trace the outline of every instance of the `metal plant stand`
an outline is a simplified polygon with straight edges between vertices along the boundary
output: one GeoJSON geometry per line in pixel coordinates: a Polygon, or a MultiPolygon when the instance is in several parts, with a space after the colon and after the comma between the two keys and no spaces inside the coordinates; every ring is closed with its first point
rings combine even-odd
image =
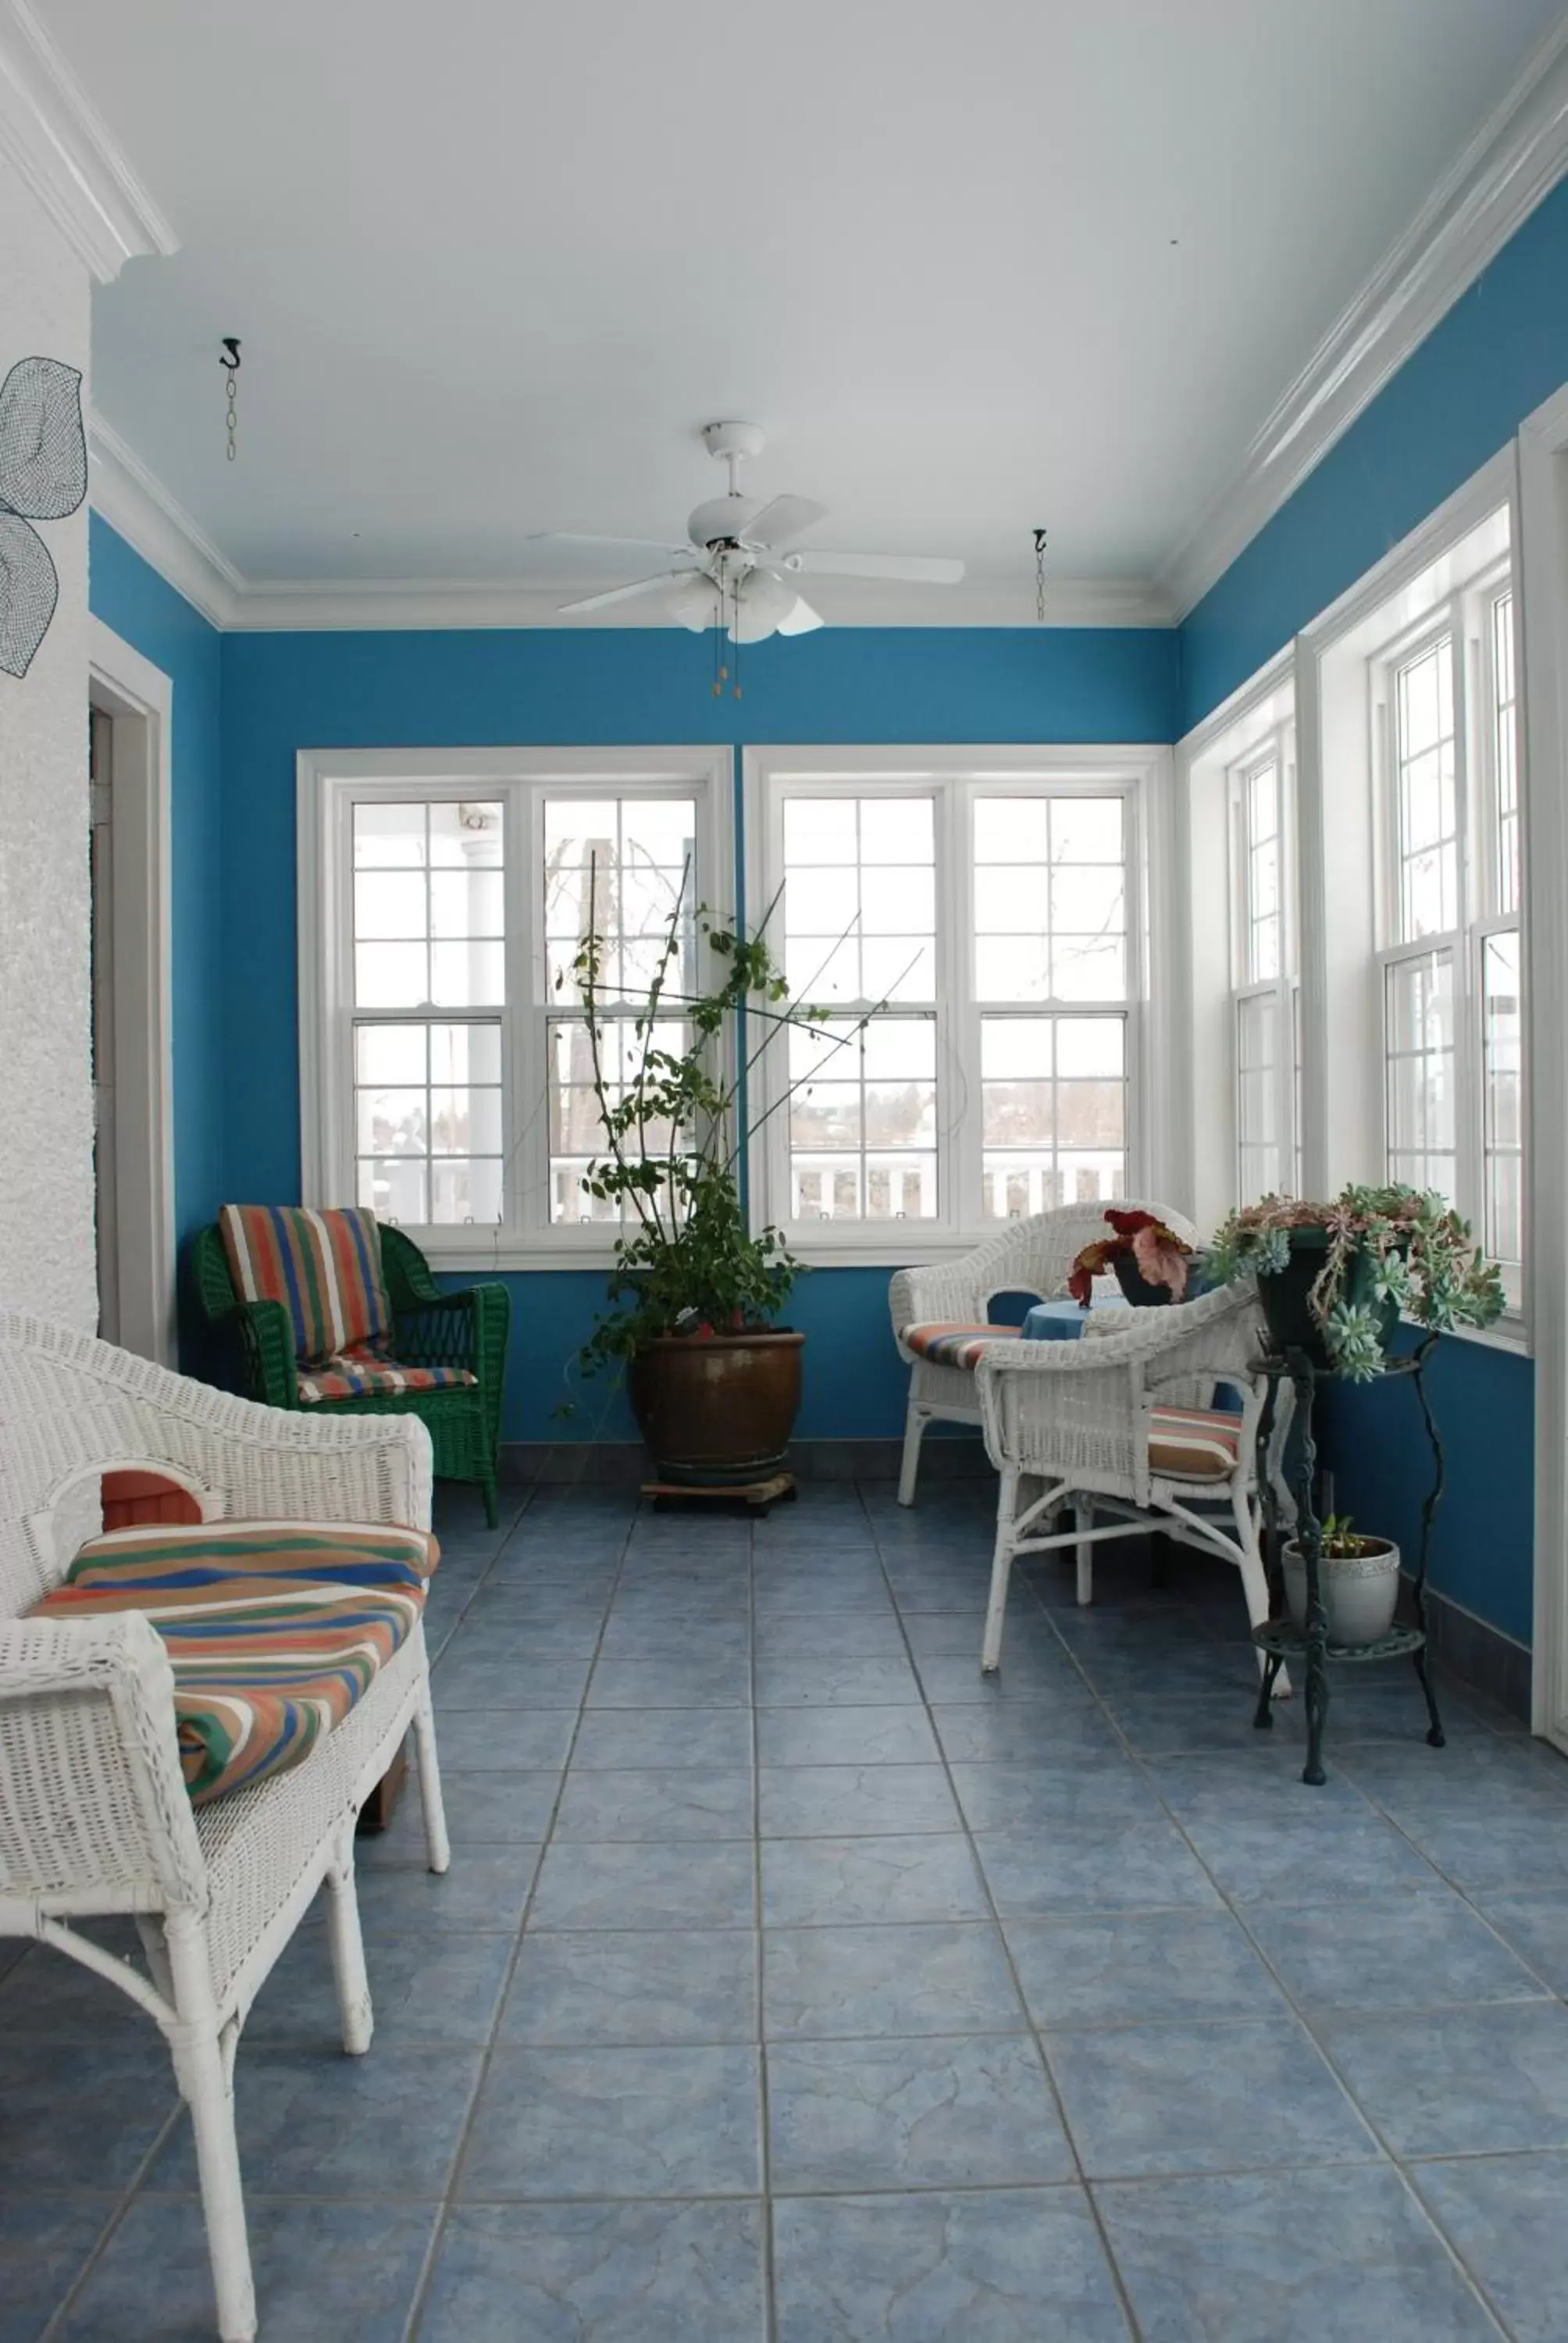
{"type": "Polygon", "coordinates": [[[1287,1659],[1303,1659],[1309,1751],[1302,1779],[1313,1786],[1325,1783],[1321,1747],[1329,1704],[1328,1660],[1367,1664],[1410,1655],[1426,1701],[1430,1722],[1426,1738],[1433,1747],[1444,1746],[1445,1737],[1428,1669],[1424,1594],[1432,1524],[1444,1486],[1444,1453],[1424,1387],[1424,1362],[1437,1336],[1431,1334],[1411,1356],[1385,1360],[1383,1373],[1412,1380],[1433,1457],[1433,1480],[1422,1505],[1419,1561],[1412,1585],[1413,1624],[1394,1626],[1372,1644],[1349,1646],[1331,1643],[1321,1584],[1322,1526],[1315,1511],[1313,1486],[1316,1463],[1313,1416],[1317,1385],[1332,1372],[1315,1365],[1303,1351],[1293,1348],[1255,1362],[1254,1371],[1267,1378],[1267,1391],[1258,1429],[1258,1481],[1271,1556],[1279,1554],[1278,1493],[1268,1465],[1281,1383],[1289,1381],[1295,1399],[1295,1418],[1288,1436],[1297,1443],[1292,1483],[1297,1511],[1296,1534],[1304,1564],[1307,1603],[1303,1627],[1286,1618],[1272,1619],[1254,1631],[1253,1641],[1265,1656],[1255,1726],[1272,1728],[1271,1699],[1274,1682],[1287,1659]]]}

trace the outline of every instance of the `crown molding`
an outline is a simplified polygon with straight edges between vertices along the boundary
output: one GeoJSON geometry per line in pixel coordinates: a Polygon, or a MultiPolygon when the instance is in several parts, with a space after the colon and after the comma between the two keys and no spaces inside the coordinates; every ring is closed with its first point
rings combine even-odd
{"type": "Polygon", "coordinates": [[[1568,169],[1568,21],[1539,45],[1508,96],[1470,142],[1386,256],[1327,333],[1253,438],[1240,471],[1215,498],[1157,578],[1179,618],[1186,616],[1367,407],[1568,169]]]}
{"type": "Polygon", "coordinates": [[[25,0],[0,0],[0,148],[97,282],[111,282],[127,260],[143,255],[173,255],[179,240],[25,0]]]}
{"type": "Polygon", "coordinates": [[[207,619],[221,629],[233,626],[246,589],[240,575],[177,501],[99,414],[89,410],[87,431],[90,463],[89,495],[92,508],[207,619]]]}
{"type": "MultiPolygon", "coordinates": [[[[268,581],[246,578],[106,421],[95,411],[88,416],[92,508],[211,623],[224,631],[417,631],[551,628],[561,632],[668,626],[653,605],[639,618],[624,610],[564,619],[558,605],[567,585],[521,585],[477,580],[268,581]]],[[[834,628],[922,627],[1032,629],[1035,624],[1033,581],[980,579],[962,587],[910,594],[856,581],[851,603],[840,580],[823,597],[840,603],[834,628]]],[[[1046,625],[1055,628],[1164,628],[1174,623],[1168,597],[1140,580],[1056,580],[1046,587],[1046,625]]]]}

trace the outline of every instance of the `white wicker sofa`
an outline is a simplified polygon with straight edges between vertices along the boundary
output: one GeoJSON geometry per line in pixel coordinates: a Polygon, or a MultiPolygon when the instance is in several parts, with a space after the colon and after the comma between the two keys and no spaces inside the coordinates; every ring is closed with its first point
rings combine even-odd
{"type": "MultiPolygon", "coordinates": [[[[979,1427],[983,1418],[974,1373],[981,1342],[1017,1336],[1017,1327],[988,1326],[987,1312],[994,1297],[1020,1292],[1042,1301],[1064,1295],[1073,1262],[1085,1245],[1109,1235],[1103,1201],[1060,1207],[1012,1223],[959,1261],[903,1269],[891,1279],[890,1300],[895,1341],[911,1373],[898,1502],[907,1506],[914,1502],[921,1442],[927,1423],[940,1419],[979,1427]],[[960,1364],[926,1356],[920,1346],[928,1332],[972,1335],[972,1342],[943,1344],[962,1361],[960,1364]]],[[[1148,1212],[1189,1243],[1196,1237],[1191,1222],[1165,1204],[1117,1198],[1116,1210],[1148,1212]]]]}
{"type": "Polygon", "coordinates": [[[222,1394],[83,1336],[16,1313],[0,1312],[0,1936],[34,1936],[127,1992],[162,2028],[191,2112],[223,2343],[251,2343],[256,2325],[234,2118],[233,2065],[239,2033],[256,1994],[320,1886],[327,1885],[328,1932],[347,2052],[367,2050],[373,2024],[354,1885],[354,1829],[359,1808],[412,1726],[416,1738],[430,1868],[444,1872],[448,1862],[423,1634],[418,1624],[345,1721],[292,1770],[192,1810],[178,1755],[170,1669],[159,1636],[137,1614],[66,1623],[22,1615],[61,1578],[82,1541],[98,1529],[101,1474],[124,1469],[154,1472],[192,1492],[205,1518],[429,1527],[432,1460],[428,1434],[414,1419],[296,1417],[222,1394]],[[84,1936],[72,1922],[111,1913],[136,1916],[151,1978],[84,1936]]]}

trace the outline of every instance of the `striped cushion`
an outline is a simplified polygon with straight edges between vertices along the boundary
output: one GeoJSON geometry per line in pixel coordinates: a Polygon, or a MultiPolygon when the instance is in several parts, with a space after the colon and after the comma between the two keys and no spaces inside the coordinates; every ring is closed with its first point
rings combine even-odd
{"type": "Polygon", "coordinates": [[[1226,1480],[1236,1468],[1242,1419],[1239,1413],[1157,1406],[1151,1411],[1149,1442],[1150,1470],[1164,1477],[1197,1481],[1226,1480]]]}
{"type": "Polygon", "coordinates": [[[186,1785],[196,1805],[287,1769],[302,1761],[321,1736],[338,1725],[409,1635],[419,1616],[438,1550],[433,1537],[403,1528],[254,1522],[126,1529],[89,1541],[75,1556],[65,1581],[35,1606],[34,1615],[72,1619],[140,1609],[163,1637],[174,1672],[176,1726],[186,1785]]]}
{"type": "Polygon", "coordinates": [[[225,1205],[219,1214],[219,1226],[236,1292],[246,1301],[270,1300],[281,1302],[290,1311],[297,1358],[307,1365],[323,1363],[347,1350],[381,1345],[392,1331],[392,1313],[382,1266],[378,1232],[373,1212],[359,1208],[317,1211],[297,1207],[225,1205]]]}
{"type": "Polygon", "coordinates": [[[1021,1327],[991,1323],[979,1324],[934,1322],[904,1329],[903,1341],[908,1348],[932,1363],[972,1372],[986,1341],[1020,1338],[1021,1327]]]}
{"type": "Polygon", "coordinates": [[[365,1396],[384,1396],[476,1384],[477,1379],[468,1370],[452,1367],[405,1365],[391,1360],[377,1352],[353,1350],[334,1356],[297,1373],[297,1394],[302,1406],[365,1396]]]}

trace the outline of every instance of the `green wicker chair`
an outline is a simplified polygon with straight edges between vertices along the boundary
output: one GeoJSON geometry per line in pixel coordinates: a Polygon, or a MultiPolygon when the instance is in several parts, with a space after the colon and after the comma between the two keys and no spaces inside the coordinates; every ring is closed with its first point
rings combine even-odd
{"type": "Polygon", "coordinates": [[[482,1284],[453,1293],[437,1286],[419,1249],[398,1228],[378,1223],[383,1270],[394,1313],[393,1353],[402,1364],[465,1368],[475,1376],[475,1384],[411,1393],[316,1401],[307,1410],[299,1399],[293,1326],[286,1305],[275,1301],[245,1302],[236,1294],[218,1227],[210,1224],[196,1233],[190,1253],[192,1281],[206,1319],[236,1346],[240,1392],[263,1404],[316,1414],[415,1414],[432,1436],[435,1475],[477,1484],[483,1493],[487,1523],[497,1525],[500,1413],[509,1318],[509,1293],[500,1284],[482,1284]]]}

